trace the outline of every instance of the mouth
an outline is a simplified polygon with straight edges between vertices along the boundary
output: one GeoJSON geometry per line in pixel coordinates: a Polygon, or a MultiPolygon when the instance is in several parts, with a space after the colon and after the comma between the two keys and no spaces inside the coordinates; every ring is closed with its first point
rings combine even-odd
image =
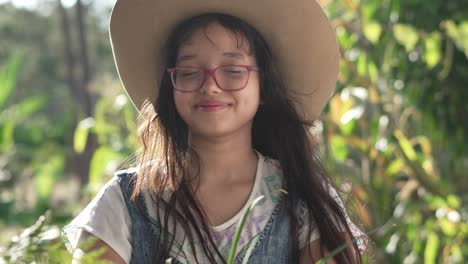
{"type": "Polygon", "coordinates": [[[205,112],[213,112],[222,110],[232,105],[230,104],[207,104],[203,105],[197,105],[196,108],[197,110],[205,112]]]}

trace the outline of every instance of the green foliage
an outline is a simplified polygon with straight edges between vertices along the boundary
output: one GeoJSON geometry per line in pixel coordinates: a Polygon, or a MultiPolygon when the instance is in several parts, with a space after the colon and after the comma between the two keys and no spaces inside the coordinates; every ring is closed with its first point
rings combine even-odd
{"type": "Polygon", "coordinates": [[[402,24],[394,24],[393,27],[394,36],[398,43],[404,46],[407,52],[409,52],[413,51],[415,47],[418,42],[419,38],[417,31],[411,26],[402,24]]]}
{"type": "Polygon", "coordinates": [[[60,155],[56,155],[51,157],[48,157],[47,162],[38,167],[38,170],[35,174],[34,180],[36,188],[36,192],[38,196],[39,202],[42,206],[47,207],[51,193],[54,189],[54,186],[60,177],[63,173],[64,165],[64,157],[60,155]]]}
{"type": "Polygon", "coordinates": [[[462,22],[457,26],[454,21],[450,20],[446,21],[442,24],[442,25],[445,30],[447,35],[451,38],[459,49],[464,52],[466,57],[468,57],[468,21],[464,21],[462,22]]]}
{"type": "MultiPolygon", "coordinates": [[[[339,85],[340,93],[332,97],[327,114],[324,116],[325,128],[323,132],[326,152],[330,171],[345,183],[352,183],[350,193],[356,198],[357,215],[367,230],[380,229],[371,236],[376,246],[376,263],[464,263],[468,258],[468,246],[464,238],[467,234],[467,201],[465,180],[467,153],[462,147],[466,141],[468,130],[465,116],[468,112],[467,103],[460,99],[466,93],[466,50],[464,46],[466,16],[452,16],[446,13],[447,7],[422,1],[393,1],[381,2],[368,0],[357,3],[353,1],[333,1],[326,7],[337,25],[339,43],[343,52],[339,85]],[[438,8],[442,9],[437,24],[427,23],[427,12],[432,12],[438,8]],[[445,97],[451,100],[437,100],[445,97]],[[441,87],[446,90],[441,95],[441,87]]],[[[455,12],[452,1],[450,12],[459,14],[463,8],[455,12]]]]}
{"type": "Polygon", "coordinates": [[[17,73],[19,66],[19,58],[17,57],[13,57],[9,63],[6,66],[0,73],[0,87],[2,87],[2,90],[0,92],[0,109],[3,109],[5,105],[6,101],[11,94],[15,85],[17,73]]]}
{"type": "MultiPolygon", "coordinates": [[[[34,197],[37,207],[32,210],[31,214],[37,216],[48,207],[49,199],[56,183],[63,174],[65,161],[63,153],[63,148],[59,147],[57,140],[48,140],[45,135],[37,132],[43,130],[37,119],[30,119],[44,109],[47,99],[42,96],[25,98],[12,103],[10,98],[14,97],[16,91],[16,77],[20,69],[19,57],[12,57],[0,73],[0,95],[2,107],[2,114],[0,118],[0,161],[0,188],[4,194],[0,198],[1,220],[17,222],[17,218],[20,214],[16,208],[14,196],[18,195],[17,191],[10,188],[16,181],[20,181],[23,174],[34,172],[33,184],[35,188],[34,197]],[[39,141],[40,145],[31,144],[35,139],[39,141]]],[[[27,223],[32,221],[26,217],[27,223]]]]}
{"type": "MultiPolygon", "coordinates": [[[[124,158],[118,152],[106,146],[101,146],[103,147],[98,148],[94,154],[91,163],[90,174],[90,178],[89,185],[93,187],[97,187],[102,184],[101,179],[102,176],[113,172],[107,172],[106,168],[114,162],[122,160],[124,158]]],[[[115,170],[115,165],[114,168],[115,170]]]]}
{"type": "Polygon", "coordinates": [[[0,118],[0,150],[3,152],[8,150],[13,144],[13,137],[15,118],[13,117],[14,113],[11,113],[11,109],[6,109],[6,104],[7,100],[13,92],[15,85],[17,73],[19,66],[19,57],[12,57],[5,67],[0,71],[0,108],[2,111],[2,115],[0,118]]]}
{"type": "MultiPolygon", "coordinates": [[[[25,229],[20,235],[14,236],[6,247],[0,251],[0,260],[3,263],[13,263],[17,264],[24,263],[41,263],[54,264],[71,263],[72,259],[72,255],[67,250],[60,236],[59,228],[55,226],[50,226],[50,212],[46,212],[46,214],[40,216],[34,225],[25,229]]],[[[109,263],[96,259],[105,252],[97,250],[82,256],[80,260],[83,264],[100,264],[109,263]]],[[[81,247],[90,249],[89,248],[94,241],[85,241],[81,247]]]]}
{"type": "Polygon", "coordinates": [[[81,154],[85,149],[88,138],[88,133],[89,135],[90,130],[94,125],[94,119],[92,118],[86,118],[78,123],[78,125],[75,131],[74,138],[74,149],[76,153],[81,154]]]}
{"type": "Polygon", "coordinates": [[[85,143],[88,135],[92,133],[97,137],[99,146],[93,154],[90,165],[90,176],[88,186],[88,190],[92,193],[96,193],[102,185],[108,178],[121,164],[125,162],[127,157],[132,156],[137,147],[136,122],[136,111],[131,103],[126,97],[126,95],[118,93],[116,95],[103,98],[96,103],[96,112],[94,117],[89,117],[81,121],[75,131],[74,143],[75,151],[79,152],[85,143]]]}

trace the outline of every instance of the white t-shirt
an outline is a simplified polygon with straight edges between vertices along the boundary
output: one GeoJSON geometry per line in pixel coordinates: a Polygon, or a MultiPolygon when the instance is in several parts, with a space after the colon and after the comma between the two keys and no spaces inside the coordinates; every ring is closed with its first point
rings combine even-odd
{"type": "MultiPolygon", "coordinates": [[[[103,241],[119,254],[126,263],[130,263],[132,250],[131,243],[131,222],[117,177],[113,176],[105,185],[96,196],[72,222],[63,228],[62,234],[65,239],[68,250],[72,253],[76,248],[83,230],[85,230],[103,241]]],[[[227,259],[237,225],[246,209],[256,197],[265,196],[252,210],[247,219],[238,244],[236,255],[258,234],[263,230],[269,219],[273,210],[280,198],[283,179],[283,175],[278,162],[257,152],[258,156],[258,161],[255,182],[248,201],[236,215],[219,226],[212,226],[213,231],[212,237],[222,255],[227,259]]],[[[183,235],[178,230],[171,252],[171,257],[178,260],[182,263],[195,263],[188,241],[183,239],[183,235]]],[[[299,238],[300,248],[319,238],[318,230],[314,229],[309,240],[304,236],[305,232],[299,232],[299,238]]],[[[195,242],[198,260],[204,264],[204,255],[199,243],[195,242]]],[[[149,215],[155,219],[155,211],[153,206],[147,206],[149,215]]],[[[143,195],[146,204],[151,201],[148,194],[143,195]]],[[[303,210],[298,212],[300,218],[304,219],[303,210]]]]}

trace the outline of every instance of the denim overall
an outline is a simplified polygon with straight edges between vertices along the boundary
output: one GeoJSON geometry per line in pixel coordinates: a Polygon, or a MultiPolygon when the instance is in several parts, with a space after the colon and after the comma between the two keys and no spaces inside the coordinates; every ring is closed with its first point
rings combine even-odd
{"type": "MultiPolygon", "coordinates": [[[[156,263],[152,260],[157,256],[159,243],[157,240],[159,232],[147,220],[147,213],[142,196],[139,196],[135,203],[129,201],[133,190],[133,185],[130,179],[131,173],[127,171],[120,171],[116,173],[132,223],[131,235],[132,237],[132,247],[131,264],[149,264],[156,263]]],[[[274,209],[267,224],[262,232],[247,263],[284,264],[299,262],[296,257],[291,256],[291,250],[292,245],[289,233],[289,218],[281,200],[274,209]]],[[[243,262],[243,256],[239,256],[234,263],[239,264],[243,262]]],[[[172,263],[180,263],[174,259],[172,263]]]]}

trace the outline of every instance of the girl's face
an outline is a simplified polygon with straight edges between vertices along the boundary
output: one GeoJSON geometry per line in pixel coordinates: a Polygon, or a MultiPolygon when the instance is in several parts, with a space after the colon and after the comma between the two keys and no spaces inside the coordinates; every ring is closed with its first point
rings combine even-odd
{"type": "MultiPolygon", "coordinates": [[[[250,134],[253,119],[259,105],[260,99],[259,73],[251,70],[246,88],[236,91],[226,91],[219,88],[213,78],[207,74],[204,82],[199,90],[191,92],[181,92],[174,89],[175,106],[179,114],[188,126],[192,136],[198,136],[219,137],[242,131],[250,134]]],[[[243,65],[256,66],[256,61],[253,55],[249,55],[249,49],[247,41],[237,40],[235,35],[218,24],[211,24],[206,29],[196,31],[190,39],[179,48],[176,66],[193,66],[205,69],[213,69],[225,65],[243,65]]]]}

